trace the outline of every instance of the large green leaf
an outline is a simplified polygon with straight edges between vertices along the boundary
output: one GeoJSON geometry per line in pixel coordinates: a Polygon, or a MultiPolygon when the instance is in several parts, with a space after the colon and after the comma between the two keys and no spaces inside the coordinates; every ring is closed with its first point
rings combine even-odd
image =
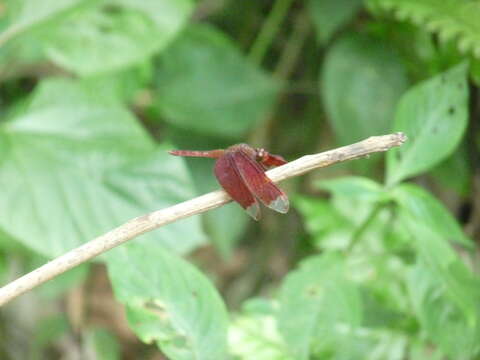
{"type": "Polygon", "coordinates": [[[280,332],[288,345],[291,353],[295,359],[302,360],[309,359],[312,343],[321,344],[330,341],[336,336],[334,330],[340,322],[351,329],[359,325],[362,318],[360,298],[356,287],[345,277],[345,264],[343,258],[335,253],[328,253],[321,256],[314,256],[302,262],[300,268],[287,276],[282,285],[280,296],[280,307],[277,319],[280,332]]]}
{"type": "Polygon", "coordinates": [[[47,0],[43,1],[29,0],[5,0],[2,13],[0,17],[0,73],[4,76],[15,73],[23,64],[30,64],[45,60],[44,47],[46,41],[40,36],[46,33],[72,14],[74,14],[82,9],[93,5],[94,0],[47,0]]]}
{"type": "Polygon", "coordinates": [[[315,26],[316,33],[321,43],[326,43],[337,29],[349,21],[360,8],[362,4],[362,0],[308,0],[309,13],[315,26]]]}
{"type": "Polygon", "coordinates": [[[343,145],[351,143],[373,135],[382,135],[391,130],[395,105],[408,84],[405,69],[398,56],[388,46],[375,39],[359,35],[349,35],[337,41],[327,53],[321,76],[321,95],[326,108],[328,118],[334,129],[338,142],[343,145]]]}
{"type": "MultiPolygon", "coordinates": [[[[174,254],[159,247],[145,246],[134,242],[114,250],[108,255],[107,264],[116,297],[127,307],[127,317],[131,327],[142,340],[148,343],[156,343],[171,360],[199,360],[226,359],[227,328],[228,324],[227,313],[222,300],[210,281],[195,268],[174,254]]],[[[188,241],[186,236],[178,236],[178,241],[188,241]]]]}
{"type": "Polygon", "coordinates": [[[436,232],[445,239],[457,242],[467,247],[472,248],[474,243],[464,233],[458,223],[442,203],[437,200],[434,196],[421,188],[413,184],[401,184],[392,191],[392,195],[396,202],[406,211],[414,217],[420,222],[427,226],[429,226],[431,230],[436,232]]]}
{"type": "Polygon", "coordinates": [[[1,43],[9,40],[13,37],[33,28],[34,27],[66,14],[64,13],[86,2],[85,0],[45,0],[41,1],[31,0],[7,0],[5,5],[6,11],[7,22],[4,26],[5,28],[0,35],[1,43]]]}
{"type": "MultiPolygon", "coordinates": [[[[25,35],[15,40],[3,55],[14,52],[19,58],[31,57],[34,52],[38,58],[42,53],[57,64],[80,75],[88,75],[115,71],[144,61],[154,53],[165,47],[189,18],[193,5],[191,0],[160,0],[156,1],[144,0],[77,0],[43,1],[21,0],[21,4],[16,4],[9,17],[9,26],[0,36],[0,45],[21,34],[25,35]],[[38,25],[43,25],[40,30],[38,25]]],[[[12,66],[16,64],[10,59],[12,66]]]]}
{"type": "Polygon", "coordinates": [[[448,299],[445,293],[445,288],[440,280],[437,273],[420,261],[412,270],[409,275],[407,284],[411,301],[414,311],[418,318],[422,327],[433,342],[449,356],[453,359],[463,360],[472,359],[480,353],[480,345],[478,341],[480,334],[480,318],[478,318],[480,309],[477,310],[477,317],[474,325],[469,324],[458,307],[448,299]]]}
{"type": "Polygon", "coordinates": [[[160,57],[156,87],[156,104],[166,122],[187,130],[229,138],[239,138],[253,125],[264,118],[273,103],[278,87],[274,81],[247,60],[227,37],[215,28],[196,25],[187,29],[160,57]]]}
{"type": "MultiPolygon", "coordinates": [[[[72,81],[62,80],[52,80],[42,83],[36,91],[30,104],[12,120],[0,124],[0,186],[2,193],[0,200],[0,226],[2,230],[36,251],[48,257],[56,256],[119,225],[130,218],[188,199],[194,195],[191,182],[181,161],[168,155],[165,148],[157,149],[152,141],[131,114],[109,97],[102,96],[72,81]]],[[[168,246],[180,252],[187,251],[203,241],[198,219],[191,218],[146,235],[137,241],[149,242],[151,246],[168,246]],[[178,237],[184,238],[180,243],[178,237]]]]}
{"type": "Polygon", "coordinates": [[[450,155],[458,145],[466,128],[468,116],[468,89],[466,76],[467,68],[466,64],[460,64],[446,72],[415,86],[402,97],[396,112],[394,130],[404,132],[408,137],[408,141],[399,148],[390,150],[387,155],[387,183],[392,185],[404,179],[426,171],[450,155]]]}
{"type": "Polygon", "coordinates": [[[126,0],[109,0],[94,8],[88,8],[65,21],[49,34],[46,40],[46,48],[48,56],[56,63],[74,72],[85,75],[116,70],[143,61],[157,51],[165,47],[186,21],[192,9],[192,4],[190,0],[140,0],[136,1],[126,0]]]}

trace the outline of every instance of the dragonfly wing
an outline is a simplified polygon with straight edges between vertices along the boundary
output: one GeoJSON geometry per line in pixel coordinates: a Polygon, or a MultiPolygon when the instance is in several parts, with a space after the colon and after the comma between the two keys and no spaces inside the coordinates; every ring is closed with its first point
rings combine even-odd
{"type": "Polygon", "coordinates": [[[288,198],[282,190],[268,178],[262,166],[259,164],[246,153],[241,150],[231,153],[234,165],[249,190],[263,203],[270,208],[281,213],[285,213],[288,212],[289,206],[288,198]]]}
{"type": "Polygon", "coordinates": [[[225,155],[219,158],[216,162],[214,172],[220,184],[229,195],[244,208],[249,215],[256,220],[259,220],[260,216],[260,208],[257,201],[249,189],[244,183],[241,176],[236,169],[234,165],[231,153],[226,153],[225,155]]]}

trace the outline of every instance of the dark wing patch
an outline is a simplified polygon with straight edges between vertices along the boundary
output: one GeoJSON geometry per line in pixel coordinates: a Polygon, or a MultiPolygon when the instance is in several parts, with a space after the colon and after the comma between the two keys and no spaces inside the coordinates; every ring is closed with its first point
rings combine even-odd
{"type": "Polygon", "coordinates": [[[265,205],[270,208],[281,213],[285,213],[288,212],[289,206],[288,198],[285,193],[270,180],[265,173],[261,165],[259,164],[246,153],[241,150],[230,153],[234,162],[233,163],[248,189],[265,205]]]}
{"type": "Polygon", "coordinates": [[[229,195],[244,208],[249,215],[256,220],[259,220],[260,216],[260,208],[257,201],[249,189],[244,183],[241,176],[236,169],[233,163],[232,155],[231,153],[227,153],[216,161],[214,171],[217,178],[220,184],[229,195]]]}

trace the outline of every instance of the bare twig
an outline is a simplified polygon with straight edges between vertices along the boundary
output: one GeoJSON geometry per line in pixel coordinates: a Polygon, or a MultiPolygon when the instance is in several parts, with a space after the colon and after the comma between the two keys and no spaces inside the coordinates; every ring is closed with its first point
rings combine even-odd
{"type": "MultiPolygon", "coordinates": [[[[119,245],[144,233],[181,219],[219,207],[231,201],[230,197],[221,189],[178,204],[165,209],[159,210],[133,219],[118,227],[51,261],[31,272],[17,279],[0,289],[0,305],[4,304],[25,292],[65,272],[70,269],[91,259],[119,245]]],[[[333,164],[366,156],[373,153],[386,151],[393,147],[399,146],[406,141],[406,136],[401,132],[388,135],[371,137],[360,142],[318,154],[308,155],[277,168],[270,170],[267,174],[275,183],[291,177],[300,175],[315,169],[328,166],[333,164]]]]}

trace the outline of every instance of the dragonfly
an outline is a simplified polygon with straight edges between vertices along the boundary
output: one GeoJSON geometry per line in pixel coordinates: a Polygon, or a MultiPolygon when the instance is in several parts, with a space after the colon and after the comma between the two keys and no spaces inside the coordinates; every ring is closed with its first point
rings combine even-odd
{"type": "Polygon", "coordinates": [[[205,151],[183,150],[173,150],[168,152],[174,156],[195,157],[203,157],[216,159],[214,170],[215,175],[219,183],[232,199],[239,203],[253,219],[259,220],[261,215],[260,208],[258,200],[268,207],[280,213],[287,213],[289,208],[289,203],[287,195],[274,183],[268,177],[265,172],[269,168],[286,164],[287,162],[282,156],[271,154],[263,148],[255,148],[243,143],[231,146],[226,149],[221,149],[205,151]]]}

